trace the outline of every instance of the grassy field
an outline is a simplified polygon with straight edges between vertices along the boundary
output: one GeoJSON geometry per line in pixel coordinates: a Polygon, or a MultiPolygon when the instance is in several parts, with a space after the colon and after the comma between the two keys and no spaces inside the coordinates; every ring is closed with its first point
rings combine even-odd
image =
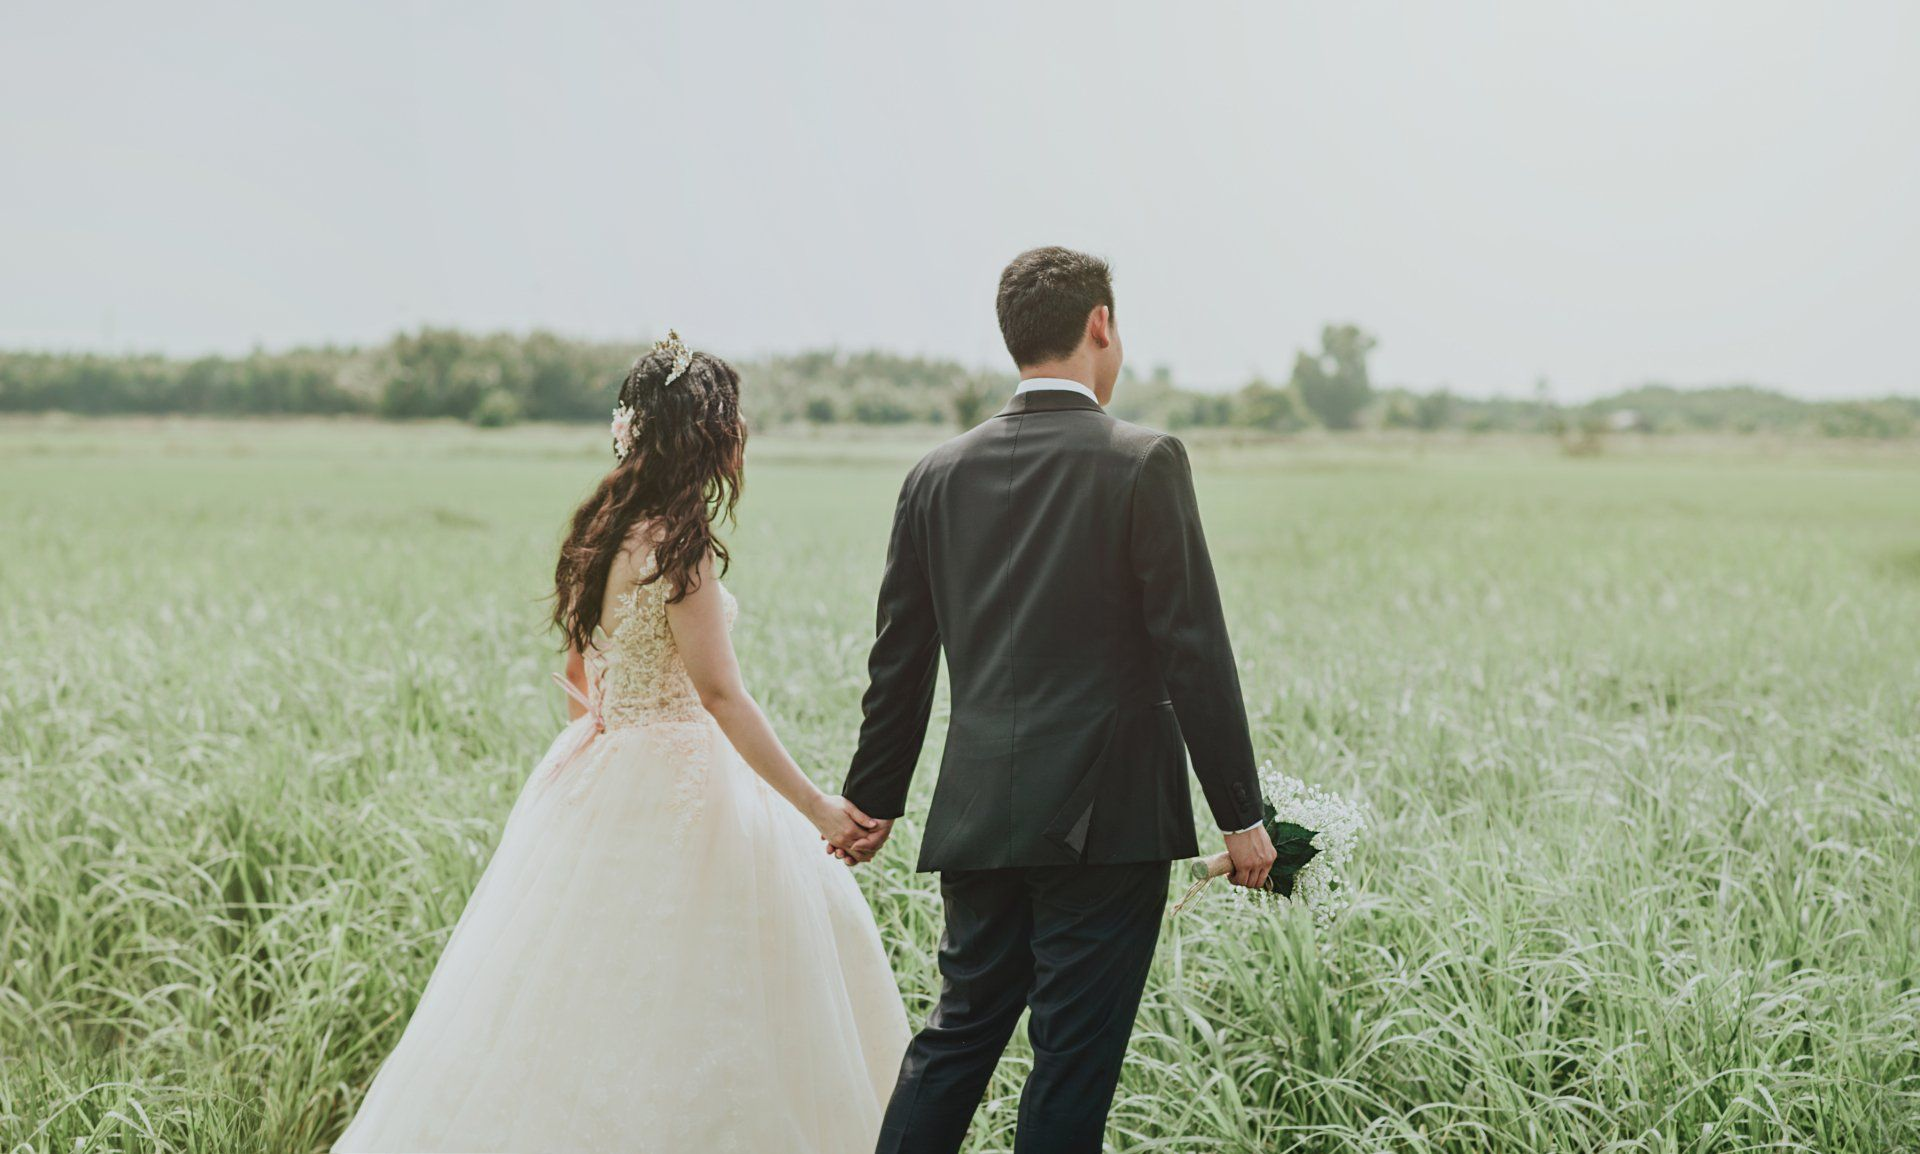
{"type": "MultiPolygon", "coordinates": [[[[1920,456],[1711,447],[1574,461],[1526,447],[1312,445],[1199,449],[1201,492],[1262,754],[1373,807],[1356,908],[1328,935],[1211,893],[1166,932],[1109,1134],[1114,1151],[1888,1151],[1920,1146],[1920,456]]],[[[471,431],[443,426],[0,423],[0,1152],[301,1152],[325,1149],[401,1028],[521,781],[563,717],[542,599],[561,520],[601,466],[601,437],[586,430],[471,431]]],[[[757,441],[729,584],[745,605],[738,641],[750,680],[802,762],[831,785],[849,755],[886,521],[914,442],[757,441]]],[[[934,886],[909,871],[918,831],[906,822],[885,860],[861,873],[916,1017],[933,989],[934,886]]],[[[1015,1044],[974,1130],[972,1154],[1009,1149],[1024,1042],[1015,1044]]]]}

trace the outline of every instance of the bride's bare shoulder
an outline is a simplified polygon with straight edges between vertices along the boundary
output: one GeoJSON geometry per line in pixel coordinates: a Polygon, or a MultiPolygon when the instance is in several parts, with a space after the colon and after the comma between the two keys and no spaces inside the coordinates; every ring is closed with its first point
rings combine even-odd
{"type": "Polygon", "coordinates": [[[647,519],[635,523],[627,532],[620,551],[615,558],[614,569],[617,574],[637,580],[651,567],[654,551],[659,542],[657,521],[647,519]]]}
{"type": "Polygon", "coordinates": [[[653,553],[657,540],[654,534],[655,524],[650,521],[642,521],[629,530],[620,550],[615,556],[608,571],[603,597],[603,620],[611,621],[622,599],[630,596],[651,572],[653,553]]]}

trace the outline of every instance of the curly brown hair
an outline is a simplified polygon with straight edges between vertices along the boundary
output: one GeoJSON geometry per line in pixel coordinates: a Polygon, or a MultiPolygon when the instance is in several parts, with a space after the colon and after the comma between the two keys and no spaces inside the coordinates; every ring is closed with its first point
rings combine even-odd
{"type": "Polygon", "coordinates": [[[709,553],[723,574],[731,557],[714,530],[717,520],[732,520],[740,492],[747,432],[740,408],[740,376],[725,360],[697,351],[685,372],[667,384],[674,358],[668,351],[654,351],[637,360],[622,384],[618,403],[633,410],[631,448],[575,511],[556,566],[553,620],[572,649],[587,651],[600,620],[607,582],[614,562],[637,525],[649,520],[655,563],[641,582],[667,581],[673,603],[698,588],[700,566],[709,553]]]}

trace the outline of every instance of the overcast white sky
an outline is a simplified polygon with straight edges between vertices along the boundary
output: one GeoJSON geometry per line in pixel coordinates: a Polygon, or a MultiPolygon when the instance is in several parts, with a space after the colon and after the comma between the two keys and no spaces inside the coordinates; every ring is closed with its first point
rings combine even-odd
{"type": "Polygon", "coordinates": [[[1257,371],[1280,377],[1325,320],[1355,320],[1378,334],[1377,380],[1479,393],[1528,391],[1544,375],[1565,400],[1651,379],[1690,384],[1751,380],[1814,396],[1920,391],[1920,5],[1912,2],[1234,2],[701,3],[4,4],[0,65],[0,346],[201,352],[382,338],[425,322],[639,340],[673,324],[695,344],[738,355],[830,345],[879,346],[1003,365],[991,300],[998,268],[1022,247],[1061,242],[1111,258],[1131,362],[1171,364],[1186,383],[1235,386],[1257,371]]]}

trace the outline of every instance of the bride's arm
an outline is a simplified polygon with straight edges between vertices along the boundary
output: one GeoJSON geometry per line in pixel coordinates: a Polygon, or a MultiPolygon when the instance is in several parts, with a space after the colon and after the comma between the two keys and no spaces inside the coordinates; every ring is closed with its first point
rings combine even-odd
{"type": "MultiPolygon", "coordinates": [[[[577,649],[569,645],[564,675],[584,697],[589,691],[583,657],[577,649]]],[[[585,714],[586,709],[569,694],[567,701],[569,721],[576,720],[585,714]]]]}
{"type": "Polygon", "coordinates": [[[758,704],[744,686],[727,627],[723,598],[709,558],[702,563],[698,587],[678,602],[667,605],[666,617],[677,649],[704,706],[745,762],[788,802],[809,818],[831,844],[845,849],[876,823],[848,801],[823,792],[808,779],[778,738],[758,704]]]}

